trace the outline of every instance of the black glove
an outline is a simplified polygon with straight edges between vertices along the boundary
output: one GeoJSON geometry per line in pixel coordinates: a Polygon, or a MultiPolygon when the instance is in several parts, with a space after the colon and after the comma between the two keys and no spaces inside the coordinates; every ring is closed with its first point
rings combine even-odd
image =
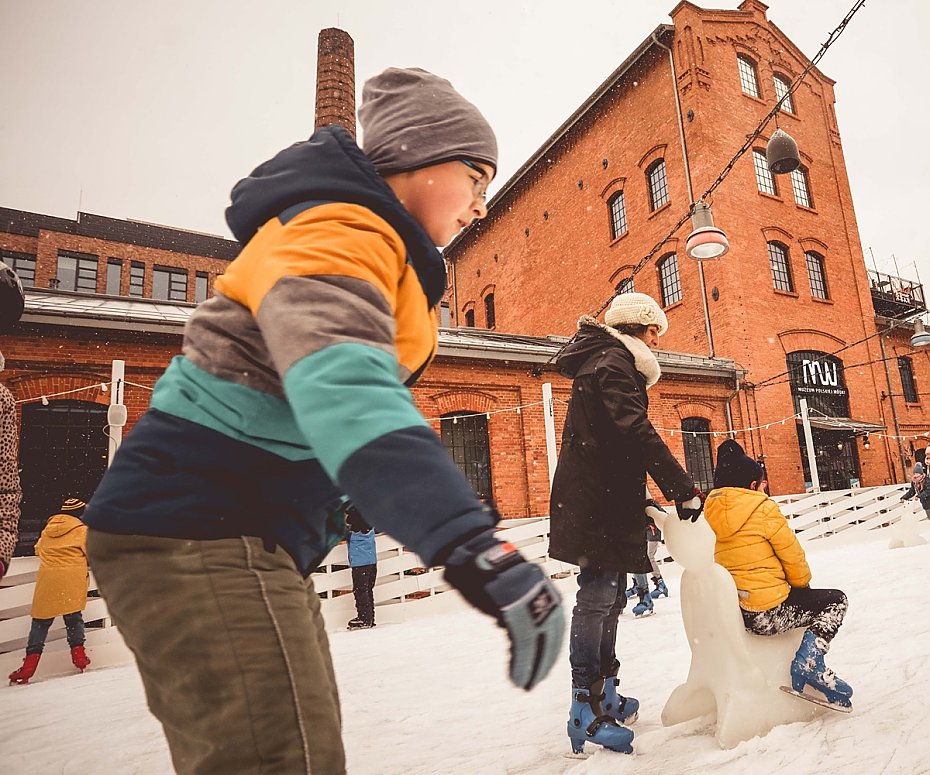
{"type": "Polygon", "coordinates": [[[694,492],[690,498],[686,500],[676,502],[676,508],[679,519],[683,521],[689,519],[693,522],[696,522],[703,510],[704,501],[706,497],[699,488],[695,488],[694,492]]]}
{"type": "Polygon", "coordinates": [[[667,511],[653,499],[647,499],[645,503],[645,512],[646,516],[653,520],[658,527],[667,515],[667,511]],[[658,521],[656,521],[656,516],[660,517],[658,521]]]}
{"type": "Polygon", "coordinates": [[[492,529],[481,533],[453,549],[445,563],[444,579],[458,590],[472,606],[494,617],[507,632],[511,642],[510,679],[516,686],[529,690],[546,676],[559,655],[564,631],[564,617],[558,592],[539,566],[526,561],[512,544],[499,542],[492,529]]]}

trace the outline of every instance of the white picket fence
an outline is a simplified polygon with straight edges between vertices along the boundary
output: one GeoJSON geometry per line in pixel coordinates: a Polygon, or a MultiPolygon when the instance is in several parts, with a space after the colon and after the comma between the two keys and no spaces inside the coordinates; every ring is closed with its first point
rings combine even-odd
{"type": "MultiPolygon", "coordinates": [[[[904,484],[775,497],[802,542],[828,540],[840,534],[888,527],[920,507],[915,502],[899,503],[904,484]]],[[[377,538],[378,572],[374,592],[378,621],[398,621],[427,614],[432,609],[427,603],[434,602],[450,588],[442,580],[442,568],[424,568],[418,556],[388,536],[380,534],[377,538]]],[[[14,558],[8,575],[0,581],[0,654],[24,648],[31,620],[29,614],[38,564],[37,557],[14,558]]],[[[351,578],[345,544],[335,547],[313,578],[316,589],[323,599],[322,609],[329,625],[342,626],[355,612],[351,578]]],[[[540,564],[551,577],[577,572],[577,567],[548,558],[549,518],[506,519],[498,536],[516,545],[529,559],[540,564]]],[[[85,622],[100,621],[103,630],[110,627],[105,601],[98,597],[90,597],[84,613],[85,622]]],[[[63,639],[65,632],[62,620],[57,617],[48,636],[50,642],[63,639]]],[[[96,594],[96,584],[91,574],[90,585],[91,595],[96,594]]],[[[93,630],[88,630],[88,643],[92,642],[93,630]]],[[[660,552],[659,560],[667,558],[667,553],[660,552]]]]}

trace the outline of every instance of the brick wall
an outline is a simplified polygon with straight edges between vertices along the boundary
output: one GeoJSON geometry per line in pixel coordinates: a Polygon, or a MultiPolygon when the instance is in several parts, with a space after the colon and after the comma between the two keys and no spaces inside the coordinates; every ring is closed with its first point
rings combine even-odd
{"type": "MultiPolygon", "coordinates": [[[[712,11],[682,2],[671,12],[675,30],[659,39],[674,55],[674,81],[666,49],[653,44],[523,177],[496,201],[488,218],[453,244],[446,254],[455,264],[454,314],[475,304],[477,327],[485,326],[482,298],[494,292],[497,330],[543,335],[572,333],[578,315],[595,311],[687,209],[690,201],[674,92],[677,84],[693,192],[698,197],[712,182],[775,102],[774,75],[793,80],[808,60],[767,18],[764,4],[748,0],[736,11],[712,11]],[[644,171],[657,158],[665,158],[671,203],[651,212],[644,171]],[[628,231],[612,240],[607,199],[620,189],[624,192],[628,231]],[[760,98],[742,92],[736,55],[750,56],[757,65],[760,98]]],[[[853,418],[883,424],[882,390],[885,380],[868,283],[834,109],[833,81],[815,68],[794,95],[794,114],[783,114],[779,123],[798,141],[812,196],[811,207],[796,204],[790,176],[777,176],[778,196],[759,193],[751,152],[742,157],[711,198],[716,224],[726,231],[732,249],[722,260],[703,263],[715,355],[732,358],[748,371],[744,395],[733,400],[733,409],[752,410],[756,425],[773,423],[795,413],[787,383],[776,378],[786,370],[786,353],[803,349],[842,353],[853,418]],[[769,240],[787,245],[794,290],[774,290],[767,248],[769,240]],[[822,254],[830,299],[813,298],[804,252],[822,254]]],[[[677,253],[683,300],[666,307],[671,329],[660,343],[664,349],[709,354],[697,264],[683,254],[687,223],[635,277],[635,290],[660,298],[657,263],[666,253],[677,253]]],[[[803,491],[804,481],[794,420],[753,433],[750,444],[766,458],[779,492],[803,491]]],[[[862,454],[862,484],[881,484],[896,475],[888,458],[873,447],[862,454]]],[[[927,419],[919,411],[904,410],[915,426],[927,419]]],[[[753,146],[763,151],[773,127],[753,146]]]]}

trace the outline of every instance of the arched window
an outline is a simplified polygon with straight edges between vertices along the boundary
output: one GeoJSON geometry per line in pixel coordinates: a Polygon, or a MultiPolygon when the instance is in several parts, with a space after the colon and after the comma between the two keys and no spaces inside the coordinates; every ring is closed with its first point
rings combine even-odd
{"type": "Polygon", "coordinates": [[[474,308],[470,308],[464,312],[465,323],[465,327],[475,327],[475,317],[474,308]]]}
{"type": "Polygon", "coordinates": [[[919,399],[911,358],[906,356],[899,356],[897,360],[905,403],[918,403],[919,399]]]}
{"type": "Polygon", "coordinates": [[[659,281],[663,306],[668,307],[682,299],[682,292],[681,283],[676,254],[669,254],[659,261],[658,266],[659,281]]]}
{"type": "Polygon", "coordinates": [[[773,284],[773,288],[793,293],[794,289],[787,246],[779,242],[773,241],[767,243],[769,257],[773,284]]]}
{"type": "Polygon", "coordinates": [[[797,204],[809,208],[813,207],[809,183],[809,178],[807,170],[804,167],[800,166],[790,173],[791,180],[794,197],[797,204]]]}
{"type": "Polygon", "coordinates": [[[488,427],[486,415],[469,412],[453,412],[442,415],[440,422],[442,443],[460,469],[468,479],[480,498],[490,501],[492,497],[491,466],[490,461],[488,427]]]}
{"type": "Polygon", "coordinates": [[[686,467],[696,486],[706,493],[713,489],[713,465],[710,438],[710,426],[708,420],[698,417],[682,418],[681,427],[686,467]]]}
{"type": "Polygon", "coordinates": [[[754,148],[753,153],[753,158],[758,191],[778,197],[778,187],[775,177],[769,169],[765,152],[754,148]]]}
{"type": "Polygon", "coordinates": [[[812,251],[806,251],[805,257],[808,275],[810,283],[811,291],[813,297],[823,299],[829,299],[829,295],[824,266],[824,257],[817,253],[812,251]]]}
{"type": "Polygon", "coordinates": [[[756,63],[746,55],[740,54],[737,56],[740,81],[743,92],[755,97],[760,97],[756,63]]]}
{"type": "Polygon", "coordinates": [[[486,319],[486,327],[489,329],[494,329],[496,317],[495,310],[495,297],[494,293],[489,293],[485,296],[484,300],[486,319]]]}
{"type": "Polygon", "coordinates": [[[616,292],[619,294],[635,292],[634,279],[632,276],[619,282],[615,287],[616,292]]]}
{"type": "Polygon", "coordinates": [[[793,104],[792,97],[789,93],[790,89],[790,80],[779,74],[774,74],[774,84],[776,100],[781,100],[783,96],[785,98],[781,105],[781,110],[792,114],[795,112],[793,104]]]}
{"type": "Polygon", "coordinates": [[[618,191],[613,194],[607,202],[610,216],[611,232],[612,239],[616,239],[627,231],[627,219],[625,210],[624,191],[618,191]]]}
{"type": "Polygon", "coordinates": [[[665,161],[662,159],[658,159],[649,166],[646,172],[647,184],[650,197],[650,208],[654,211],[669,201],[669,195],[665,161]]]}

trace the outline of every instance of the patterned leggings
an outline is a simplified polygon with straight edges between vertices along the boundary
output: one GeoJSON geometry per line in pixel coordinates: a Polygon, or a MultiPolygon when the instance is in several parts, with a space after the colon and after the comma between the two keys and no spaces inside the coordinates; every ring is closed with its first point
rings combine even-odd
{"type": "Polygon", "coordinates": [[[780,605],[763,612],[742,611],[745,628],[749,631],[759,635],[775,635],[800,627],[805,627],[827,643],[833,639],[842,623],[848,607],[846,595],[841,590],[829,589],[791,588],[788,597],[780,605]]]}

